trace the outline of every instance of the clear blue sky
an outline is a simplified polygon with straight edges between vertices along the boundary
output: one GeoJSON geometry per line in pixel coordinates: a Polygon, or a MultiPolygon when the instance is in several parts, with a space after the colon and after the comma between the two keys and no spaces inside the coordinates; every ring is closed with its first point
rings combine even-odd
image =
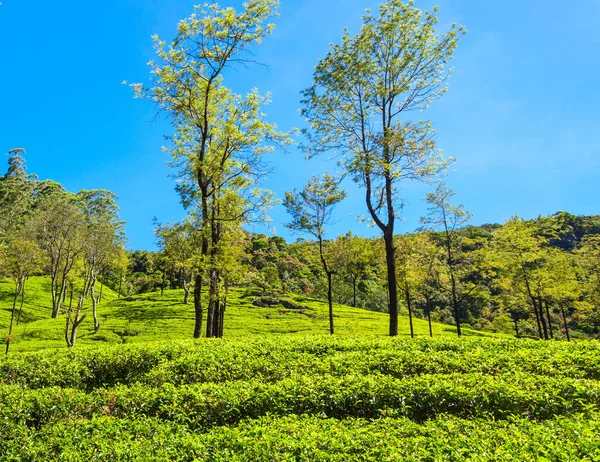
{"type": "MultiPolygon", "coordinates": [[[[597,191],[600,169],[600,33],[600,1],[594,0],[567,2],[560,0],[416,0],[416,6],[426,9],[439,4],[441,29],[454,21],[465,25],[469,31],[456,52],[450,91],[423,116],[432,120],[439,132],[438,143],[446,155],[459,158],[447,181],[474,216],[473,223],[502,222],[517,212],[526,218],[562,210],[577,214],[600,214],[597,191]]],[[[0,153],[15,147],[26,147],[29,171],[60,182],[69,190],[104,188],[119,194],[122,218],[126,220],[130,248],[154,248],[151,218],[173,222],[184,216],[161,147],[170,128],[166,121],[153,121],[154,108],[150,102],[133,99],[130,90],[120,82],[147,82],[148,69],[145,63],[153,57],[151,34],[158,33],[164,40],[172,37],[178,20],[189,15],[196,0],[108,0],[103,2],[27,0],[4,0],[0,10],[0,153]]],[[[283,0],[275,33],[257,49],[257,58],[270,66],[230,73],[227,81],[239,92],[254,86],[273,93],[273,103],[266,112],[283,130],[299,125],[299,91],[310,85],[313,67],[326,52],[330,42],[338,40],[344,27],[357,31],[364,8],[377,6],[378,0],[283,0]]],[[[275,153],[271,159],[276,172],[264,184],[282,197],[284,190],[302,186],[310,174],[335,167],[324,161],[306,162],[302,154],[294,150],[286,155],[275,153]]],[[[337,211],[337,224],[330,229],[331,236],[352,229],[356,234],[371,235],[377,233],[355,218],[365,213],[362,193],[352,190],[346,202],[337,211]]],[[[422,185],[407,185],[404,191],[407,202],[398,232],[413,231],[425,209],[421,198],[429,188],[422,185]]],[[[286,218],[282,206],[271,212],[277,234],[290,238],[282,223],[286,218]]],[[[239,7],[241,1],[231,0],[220,3],[239,7]]]]}

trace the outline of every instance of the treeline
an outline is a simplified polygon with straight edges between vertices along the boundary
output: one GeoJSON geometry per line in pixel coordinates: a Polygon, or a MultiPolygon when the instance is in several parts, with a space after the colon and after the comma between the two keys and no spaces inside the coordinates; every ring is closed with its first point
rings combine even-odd
{"type": "Polygon", "coordinates": [[[88,316],[86,301],[90,301],[95,330],[99,330],[97,307],[102,297],[102,283],[97,287],[98,280],[117,286],[126,266],[123,225],[119,218],[115,194],[105,190],[82,190],[77,193],[68,192],[60,184],[50,180],[38,180],[36,176],[28,173],[23,155],[25,151],[19,148],[9,151],[8,169],[0,179],[0,275],[11,278],[14,282],[14,290],[9,331],[6,343],[7,355],[14,325],[20,323],[26,290],[27,279],[32,275],[49,275],[52,305],[48,315],[54,318],[65,314],[65,341],[69,347],[76,343],[78,325],[88,316]]]}
{"type": "MultiPolygon", "coordinates": [[[[436,322],[452,324],[465,325],[478,329],[546,339],[579,336],[597,337],[600,333],[600,216],[586,217],[560,212],[551,216],[528,220],[515,217],[502,225],[464,226],[438,230],[423,229],[411,234],[395,236],[397,278],[402,313],[436,322]]],[[[243,233],[235,244],[238,257],[228,273],[230,284],[254,289],[267,296],[275,297],[287,292],[327,299],[329,287],[321,256],[326,260],[332,276],[332,298],[335,302],[377,311],[387,311],[387,285],[384,244],[380,238],[364,238],[350,233],[322,242],[301,239],[289,244],[282,237],[243,233]]],[[[129,267],[125,285],[130,293],[179,288],[184,289],[184,303],[188,302],[200,256],[193,228],[184,223],[156,227],[161,250],[156,252],[138,251],[129,253],[129,267]]]]}

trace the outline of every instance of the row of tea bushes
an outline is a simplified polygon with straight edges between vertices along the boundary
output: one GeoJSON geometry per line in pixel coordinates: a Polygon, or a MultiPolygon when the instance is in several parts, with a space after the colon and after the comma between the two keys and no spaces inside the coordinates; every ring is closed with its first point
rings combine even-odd
{"type": "Polygon", "coordinates": [[[55,386],[91,390],[95,388],[142,382],[152,387],[167,383],[179,385],[198,383],[259,379],[265,382],[275,382],[283,378],[307,374],[343,376],[347,374],[365,375],[380,374],[401,378],[418,375],[480,372],[484,374],[527,373],[538,375],[592,379],[600,379],[600,344],[596,342],[573,343],[478,339],[455,341],[446,339],[432,340],[420,339],[416,341],[381,338],[272,337],[267,339],[185,342],[82,349],[78,350],[47,353],[43,352],[19,355],[0,361],[0,383],[20,385],[31,389],[55,386]]]}
{"type": "Polygon", "coordinates": [[[527,460],[555,461],[600,460],[600,413],[560,418],[539,422],[518,418],[507,421],[471,420],[445,416],[419,424],[403,418],[384,418],[376,420],[354,419],[339,420],[315,416],[265,417],[241,422],[238,426],[217,427],[206,433],[193,432],[186,426],[144,417],[128,420],[111,417],[101,417],[83,421],[68,421],[45,427],[38,433],[28,433],[27,429],[13,429],[14,445],[1,447],[2,460],[13,461],[166,461],[357,461],[439,461],[443,460],[504,461],[527,460]]]}

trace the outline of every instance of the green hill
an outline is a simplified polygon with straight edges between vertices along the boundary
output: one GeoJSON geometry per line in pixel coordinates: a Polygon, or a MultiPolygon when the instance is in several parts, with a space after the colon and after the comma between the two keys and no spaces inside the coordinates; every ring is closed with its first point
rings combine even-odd
{"type": "MultiPolygon", "coordinates": [[[[183,304],[180,290],[146,294],[123,299],[105,288],[99,310],[102,329],[95,335],[90,319],[83,324],[77,347],[68,350],[61,341],[64,318],[48,319],[50,308],[46,278],[31,278],[22,319],[14,338],[14,353],[0,361],[0,460],[220,461],[411,460],[593,460],[600,452],[600,343],[595,341],[549,342],[503,338],[466,330],[470,337],[457,339],[453,327],[435,323],[433,339],[428,338],[427,322],[415,320],[418,339],[409,339],[407,318],[401,317],[402,338],[387,337],[387,315],[339,305],[335,306],[337,335],[329,336],[326,303],[297,296],[288,299],[298,306],[286,309],[280,304],[267,309],[252,305],[256,296],[240,288],[230,294],[224,339],[191,340],[192,306],[183,304]],[[47,347],[59,347],[49,354],[47,347]]],[[[0,284],[3,305],[10,306],[10,284],[0,284]]],[[[5,328],[11,310],[0,309],[0,325],[5,328]]]]}
{"type": "MultiPolygon", "coordinates": [[[[190,338],[193,327],[193,304],[183,304],[183,292],[179,290],[166,290],[163,295],[157,292],[120,298],[109,287],[104,287],[98,309],[101,328],[98,333],[94,333],[91,315],[91,302],[87,302],[88,317],[78,331],[77,345],[88,345],[102,343],[126,343],[190,338]]],[[[224,336],[237,338],[255,335],[304,333],[309,334],[328,334],[327,304],[321,301],[300,296],[290,295],[284,298],[292,302],[300,308],[286,308],[280,304],[268,308],[258,307],[251,304],[257,297],[245,289],[235,289],[230,293],[226,312],[224,336]]],[[[50,280],[46,277],[32,277],[27,283],[21,322],[15,329],[11,346],[12,351],[22,351],[53,347],[66,347],[64,340],[64,316],[51,320],[50,280]]],[[[389,318],[386,314],[336,304],[334,310],[336,333],[342,335],[387,335],[389,318]]],[[[12,283],[7,280],[0,282],[0,340],[6,338],[12,303],[12,283]]],[[[442,324],[433,323],[433,336],[456,335],[455,327],[442,324]]],[[[426,320],[414,319],[415,335],[428,336],[428,326],[426,320]]],[[[400,329],[402,337],[410,334],[408,317],[400,316],[400,329]]],[[[465,335],[493,335],[466,329],[465,335]]]]}

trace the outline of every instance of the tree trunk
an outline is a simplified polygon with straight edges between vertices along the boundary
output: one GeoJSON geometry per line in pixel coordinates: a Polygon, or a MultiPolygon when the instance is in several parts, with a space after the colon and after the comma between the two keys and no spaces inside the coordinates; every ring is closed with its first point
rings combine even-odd
{"type": "MultiPolygon", "coordinates": [[[[553,339],[553,331],[552,326],[551,317],[549,309],[549,305],[547,300],[544,300],[545,309],[547,317],[548,322],[549,334],[551,339],[553,339]]],[[[540,302],[541,304],[541,300],[540,298],[540,302]]]]}
{"type": "Polygon", "coordinates": [[[66,295],[66,287],[67,281],[65,276],[63,276],[61,282],[59,291],[56,297],[56,303],[52,314],[52,318],[57,318],[59,314],[62,303],[64,303],[64,298],[66,295]]]}
{"type": "Polygon", "coordinates": [[[356,307],[357,305],[357,277],[353,277],[353,307],[356,307]]]}
{"type": "Polygon", "coordinates": [[[18,279],[15,285],[15,293],[14,293],[12,309],[8,335],[6,341],[6,349],[5,354],[7,358],[8,356],[10,343],[11,341],[16,310],[17,301],[22,289],[24,283],[22,279],[18,279]]]}
{"type": "Polygon", "coordinates": [[[58,314],[58,309],[56,285],[57,285],[56,276],[52,275],[51,286],[52,308],[51,318],[56,318],[58,314]]]}
{"type": "Polygon", "coordinates": [[[189,302],[190,288],[188,284],[184,285],[184,297],[183,304],[186,304],[186,306],[189,302]]]}
{"type": "Polygon", "coordinates": [[[409,322],[410,328],[411,338],[414,338],[414,333],[412,316],[412,312],[411,299],[410,290],[407,283],[405,283],[405,287],[404,291],[409,315],[409,322]]]}
{"type": "Polygon", "coordinates": [[[548,340],[549,339],[546,321],[543,310],[542,302],[541,297],[538,297],[537,302],[538,303],[539,315],[541,322],[543,331],[544,339],[544,340],[548,340]]]}
{"type": "Polygon", "coordinates": [[[79,325],[83,322],[87,315],[80,316],[82,307],[83,307],[85,296],[86,295],[82,294],[78,302],[75,319],[73,321],[71,329],[71,333],[69,342],[69,346],[72,347],[76,344],[77,332],[79,325]]]}
{"type": "Polygon", "coordinates": [[[562,304],[560,306],[564,324],[565,332],[567,339],[567,341],[571,342],[570,341],[570,336],[569,331],[566,314],[564,308],[562,304]]]}
{"type": "Polygon", "coordinates": [[[431,338],[433,337],[432,331],[431,314],[431,299],[428,293],[426,296],[427,308],[427,312],[429,329],[429,333],[431,338]]]}
{"type": "Polygon", "coordinates": [[[72,346],[70,342],[69,333],[70,323],[72,310],[73,294],[73,284],[71,284],[70,287],[70,296],[69,307],[66,316],[65,336],[65,340],[68,347],[72,346]]]}
{"type": "MultiPolygon", "coordinates": [[[[218,337],[223,339],[224,327],[224,317],[227,305],[227,288],[226,289],[226,295],[223,297],[222,302],[220,313],[219,326],[219,333],[218,337]]],[[[226,287],[227,287],[227,283],[226,282],[226,287]]]]}
{"type": "Polygon", "coordinates": [[[201,337],[202,325],[202,320],[203,310],[201,297],[202,289],[202,277],[200,273],[198,273],[195,278],[194,295],[195,324],[194,329],[194,333],[193,335],[196,339],[201,337]]]}
{"type": "Polygon", "coordinates": [[[121,271],[119,283],[118,296],[119,299],[121,295],[122,285],[123,275],[123,271],[121,271]]]}
{"type": "Polygon", "coordinates": [[[537,308],[536,303],[534,298],[531,298],[533,308],[536,319],[538,330],[540,340],[541,339],[543,339],[543,334],[540,319],[537,308]]]}
{"type": "Polygon", "coordinates": [[[519,338],[518,321],[518,319],[514,316],[513,315],[513,320],[515,328],[515,334],[516,338],[519,338]]]}
{"type": "Polygon", "coordinates": [[[457,334],[460,338],[462,335],[460,317],[459,309],[459,305],[457,297],[456,283],[454,273],[452,269],[450,269],[451,276],[452,292],[452,296],[453,310],[456,324],[457,328],[457,334]]]}
{"type": "Polygon", "coordinates": [[[209,338],[216,336],[217,332],[215,328],[218,322],[218,308],[219,310],[218,303],[219,303],[218,296],[218,273],[216,269],[212,269],[209,280],[209,300],[207,316],[207,324],[206,337],[209,338]]]}
{"type": "Polygon", "coordinates": [[[395,251],[393,240],[393,234],[387,231],[384,236],[386,259],[389,301],[388,310],[390,318],[389,333],[390,336],[398,336],[398,305],[397,282],[396,272],[395,251]]]}
{"type": "Polygon", "coordinates": [[[329,320],[330,334],[333,335],[334,333],[334,326],[333,311],[332,288],[332,273],[328,271],[327,275],[328,283],[328,289],[327,294],[328,298],[329,316],[329,320]]]}
{"type": "Polygon", "coordinates": [[[25,283],[24,281],[23,286],[21,292],[21,298],[19,312],[16,324],[19,325],[21,317],[24,304],[25,288],[25,283]]]}
{"type": "Polygon", "coordinates": [[[99,331],[100,327],[97,314],[97,300],[95,296],[95,288],[96,278],[92,277],[91,281],[90,286],[92,305],[92,310],[94,325],[94,330],[96,334],[99,331]]]}

